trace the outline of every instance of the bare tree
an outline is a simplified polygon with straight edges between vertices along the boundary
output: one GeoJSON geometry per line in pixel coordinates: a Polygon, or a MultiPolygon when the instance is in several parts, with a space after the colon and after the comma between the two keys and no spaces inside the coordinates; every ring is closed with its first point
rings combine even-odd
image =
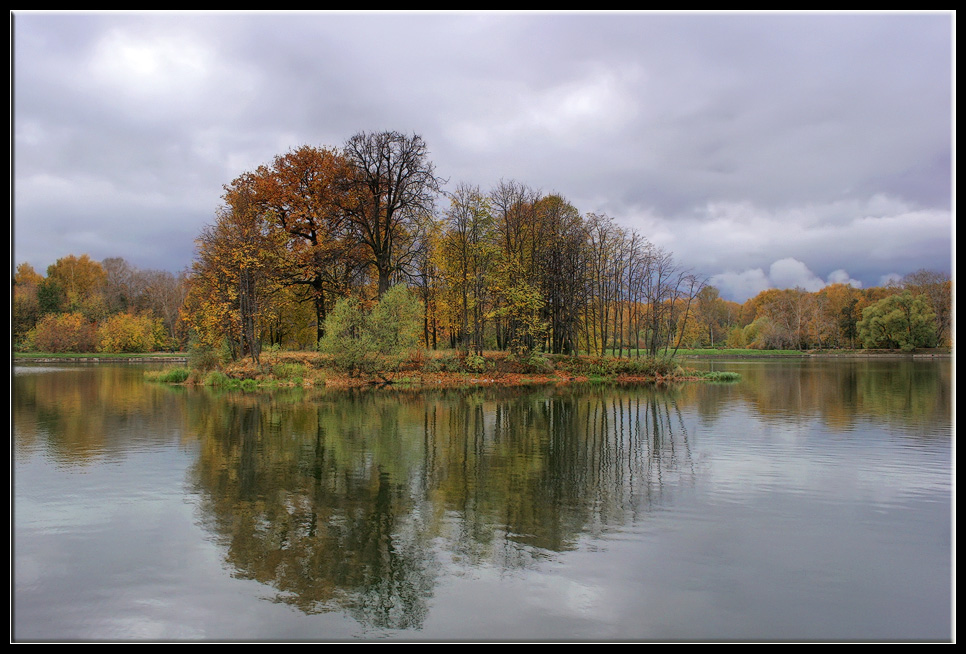
{"type": "Polygon", "coordinates": [[[349,139],[344,150],[351,166],[350,193],[344,209],[356,232],[356,236],[366,249],[367,262],[376,272],[380,297],[389,289],[394,275],[402,273],[418,254],[420,241],[417,237],[420,216],[432,214],[436,197],[444,180],[436,178],[425,141],[418,135],[407,136],[394,132],[360,133],[349,139]]]}
{"type": "Polygon", "coordinates": [[[110,257],[100,262],[106,274],[105,293],[109,313],[115,313],[127,310],[134,302],[135,288],[134,277],[138,271],[121,257],[110,257]]]}
{"type": "Polygon", "coordinates": [[[924,295],[935,315],[937,342],[943,343],[948,339],[951,326],[952,308],[952,284],[949,274],[921,269],[902,278],[902,287],[910,291],[915,295],[924,295]]]}
{"type": "Polygon", "coordinates": [[[548,326],[548,351],[555,353],[572,353],[576,352],[582,299],[585,251],[585,233],[580,215],[576,208],[558,194],[541,197],[536,211],[538,238],[533,240],[539,245],[534,263],[543,295],[546,301],[543,308],[545,321],[548,326]]]}

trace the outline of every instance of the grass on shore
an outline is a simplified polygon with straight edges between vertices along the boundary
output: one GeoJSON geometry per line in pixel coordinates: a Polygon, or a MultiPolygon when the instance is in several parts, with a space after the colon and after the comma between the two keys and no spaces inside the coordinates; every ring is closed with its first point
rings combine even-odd
{"type": "Polygon", "coordinates": [[[93,353],[60,352],[56,353],[46,352],[13,352],[14,360],[67,359],[142,359],[146,358],[163,360],[168,359],[181,360],[186,358],[187,354],[183,352],[172,352],[122,353],[101,352],[93,353]]]}
{"type": "Polygon", "coordinates": [[[338,369],[329,357],[316,352],[265,352],[257,364],[248,359],[215,366],[209,359],[204,367],[177,367],[145,373],[147,379],[164,383],[180,383],[232,389],[249,390],[293,387],[298,388],[328,386],[342,387],[392,384],[398,386],[514,385],[592,381],[670,382],[691,379],[726,381],[737,379],[737,373],[700,372],[683,368],[678,361],[666,358],[624,358],[535,354],[523,359],[500,352],[488,352],[483,356],[462,354],[454,350],[436,351],[416,350],[405,360],[387,361],[381,370],[371,365],[363,370],[351,371],[338,369]]]}
{"type": "Polygon", "coordinates": [[[683,348],[678,350],[677,357],[776,357],[803,356],[809,354],[801,350],[767,350],[736,348],[701,348],[685,349],[683,348]]]}

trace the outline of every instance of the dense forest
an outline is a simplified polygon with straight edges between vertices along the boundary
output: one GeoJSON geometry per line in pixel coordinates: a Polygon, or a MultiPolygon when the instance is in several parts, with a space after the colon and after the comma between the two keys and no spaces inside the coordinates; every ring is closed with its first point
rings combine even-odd
{"type": "Polygon", "coordinates": [[[889,286],[863,289],[835,283],[813,293],[802,289],[769,289],[741,304],[720,299],[718,290],[676,261],[672,254],[602,214],[583,214],[558,193],[545,194],[516,181],[501,181],[487,191],[465,183],[444,194],[424,141],[417,134],[358,133],[339,148],[302,146],[226,184],[221,207],[197,239],[194,264],[182,274],[139,269],[118,257],[97,261],[69,254],[50,265],[44,277],[24,262],[17,266],[13,282],[12,332],[16,350],[52,352],[140,352],[199,349],[222,352],[225,357],[258,359],[262,348],[311,349],[323,341],[327,329],[345,328],[352,310],[400,327],[398,309],[378,311],[389,290],[405,287],[409,314],[418,314],[418,339],[426,349],[450,348],[480,354],[485,350],[636,356],[657,355],[695,346],[776,349],[855,348],[912,348],[951,345],[952,282],[947,274],[920,270],[889,286]]]}

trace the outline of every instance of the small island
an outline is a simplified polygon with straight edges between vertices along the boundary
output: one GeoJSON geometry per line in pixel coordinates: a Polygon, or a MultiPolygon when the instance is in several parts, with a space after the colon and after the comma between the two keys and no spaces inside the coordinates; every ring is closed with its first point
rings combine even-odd
{"type": "Polygon", "coordinates": [[[151,381],[246,390],[285,388],[443,388],[489,386],[523,386],[544,384],[595,383],[669,384],[686,381],[738,381],[739,373],[716,371],[699,371],[688,368],[678,360],[658,357],[626,358],[590,356],[532,354],[525,359],[506,352],[462,353],[456,351],[430,352],[416,349],[401,357],[371,355],[349,367],[344,361],[319,352],[266,352],[257,364],[249,359],[221,365],[196,357],[189,359],[195,367],[175,366],[145,372],[151,381]]]}
{"type": "Polygon", "coordinates": [[[181,273],[137,269],[119,256],[94,262],[88,255],[61,257],[41,275],[25,262],[17,266],[13,287],[12,344],[16,353],[97,353],[101,358],[187,351],[187,366],[162,374],[170,382],[218,385],[400,386],[555,383],[600,380],[662,383],[702,377],[682,364],[681,352],[696,348],[741,350],[753,355],[764,351],[911,352],[952,348],[952,281],[948,273],[920,270],[881,287],[862,288],[832,282],[817,290],[767,288],[740,304],[724,298],[708,278],[676,261],[672,253],[604,213],[582,212],[561,194],[540,192],[524,183],[504,179],[487,191],[465,182],[446,192],[420,135],[386,131],[356,133],[340,147],[299,146],[227,183],[212,224],[201,229],[192,266],[181,273]]]}

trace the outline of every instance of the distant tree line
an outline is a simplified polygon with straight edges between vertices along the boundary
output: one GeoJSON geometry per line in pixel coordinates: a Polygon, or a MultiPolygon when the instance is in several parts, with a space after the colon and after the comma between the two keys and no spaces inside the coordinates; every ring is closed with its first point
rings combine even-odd
{"type": "Polygon", "coordinates": [[[952,311],[952,281],[947,274],[920,270],[886,286],[860,289],[844,284],[831,284],[813,293],[800,288],[764,290],[741,305],[722,301],[706,288],[699,296],[697,315],[701,330],[694,328],[693,337],[687,340],[693,346],[709,346],[714,335],[730,347],[766,349],[808,349],[839,348],[913,349],[952,345],[951,321],[952,311]]]}
{"type": "Polygon", "coordinates": [[[180,318],[180,312],[186,292],[185,275],[156,270],[139,270],[121,258],[109,258],[97,263],[85,255],[69,255],[61,258],[47,268],[46,277],[36,272],[30,264],[20,263],[14,273],[11,323],[13,344],[18,350],[50,352],[146,352],[183,349],[187,336],[180,318]]]}
{"type": "Polygon", "coordinates": [[[257,361],[264,345],[291,349],[326,348],[345,351],[369,338],[397,349],[402,336],[373,321],[418,315],[417,341],[425,348],[454,348],[468,355],[498,348],[525,357],[535,352],[607,354],[622,357],[672,354],[682,347],[797,349],[857,347],[908,348],[950,344],[951,282],[949,276],[921,270],[888,287],[863,290],[836,283],[814,293],[802,289],[766,290],[741,305],[721,299],[718,290],[675,261],[671,253],[605,215],[581,212],[558,193],[542,193],[520,182],[502,180],[487,190],[463,182],[446,194],[421,136],[383,132],[356,134],[340,148],[302,146],[240,176],[224,187],[223,203],[196,241],[196,259],[184,275],[134,269],[121,258],[96,262],[71,255],[49,267],[46,279],[21,263],[14,278],[13,340],[19,348],[49,351],[115,351],[194,347],[257,361]],[[394,295],[389,309],[380,302],[396,286],[407,289],[394,295]],[[340,340],[326,339],[326,329],[337,329],[340,340]]]}

